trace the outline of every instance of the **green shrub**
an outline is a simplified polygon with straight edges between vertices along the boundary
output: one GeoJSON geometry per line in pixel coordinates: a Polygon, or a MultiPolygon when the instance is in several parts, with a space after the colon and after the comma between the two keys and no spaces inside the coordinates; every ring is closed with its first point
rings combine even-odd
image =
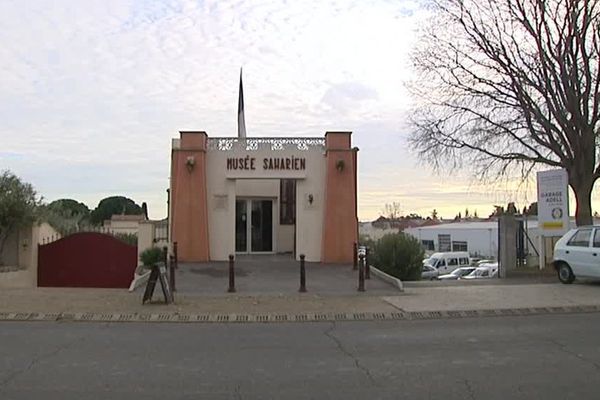
{"type": "Polygon", "coordinates": [[[386,234],[373,245],[370,263],[385,272],[402,280],[419,280],[421,276],[422,266],[422,261],[424,257],[424,252],[418,240],[412,236],[401,233],[395,234],[386,234]]]}
{"type": "Polygon", "coordinates": [[[140,260],[144,266],[150,267],[156,264],[164,261],[164,255],[163,250],[157,247],[151,247],[143,251],[140,255],[140,260]]]}
{"type": "Polygon", "coordinates": [[[136,233],[117,233],[113,234],[113,236],[118,239],[129,245],[133,246],[137,246],[138,242],[138,238],[136,233]]]}

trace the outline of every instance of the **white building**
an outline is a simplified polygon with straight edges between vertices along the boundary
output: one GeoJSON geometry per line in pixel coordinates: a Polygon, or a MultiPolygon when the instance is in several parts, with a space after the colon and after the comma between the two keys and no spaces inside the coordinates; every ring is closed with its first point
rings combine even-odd
{"type": "MultiPolygon", "coordinates": [[[[411,235],[419,240],[427,251],[433,252],[456,251],[468,251],[473,257],[492,258],[497,258],[498,254],[498,221],[482,221],[480,222],[458,222],[422,227],[408,228],[404,232],[411,235]]],[[[523,241],[526,251],[530,254],[535,254],[539,243],[539,236],[537,220],[529,220],[523,223],[524,229],[527,233],[524,237],[523,241]]]]}

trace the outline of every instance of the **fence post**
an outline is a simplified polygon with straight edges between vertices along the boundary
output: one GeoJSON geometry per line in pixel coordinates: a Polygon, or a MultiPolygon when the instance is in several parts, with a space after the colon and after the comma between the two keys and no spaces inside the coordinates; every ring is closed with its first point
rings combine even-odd
{"type": "Polygon", "coordinates": [[[229,284],[228,293],[232,293],[236,292],[235,285],[235,281],[234,260],[234,255],[229,254],[229,284]]]}
{"type": "Polygon", "coordinates": [[[359,275],[358,273],[359,278],[358,291],[360,292],[364,292],[365,290],[365,282],[364,261],[364,255],[360,253],[359,258],[359,275]]]}
{"type": "Polygon", "coordinates": [[[299,292],[303,293],[307,291],[306,288],[306,282],[305,261],[305,255],[301,253],[300,258],[300,287],[299,292]]]}
{"type": "Polygon", "coordinates": [[[358,266],[358,244],[359,243],[355,242],[353,244],[353,270],[357,270],[358,266]]]}
{"type": "Polygon", "coordinates": [[[365,252],[365,279],[370,279],[370,273],[369,258],[370,248],[368,247],[366,247],[365,252]]]}

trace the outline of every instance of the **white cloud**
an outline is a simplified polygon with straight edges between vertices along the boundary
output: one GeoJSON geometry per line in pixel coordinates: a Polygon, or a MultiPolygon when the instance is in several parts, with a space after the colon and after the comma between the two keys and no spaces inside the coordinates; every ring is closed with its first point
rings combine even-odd
{"type": "Polygon", "coordinates": [[[400,198],[407,211],[435,202],[463,202],[459,193],[449,196],[431,188],[432,174],[421,168],[407,150],[405,114],[409,100],[403,84],[410,76],[408,53],[415,40],[415,31],[426,14],[415,0],[274,1],[176,0],[163,1],[89,0],[48,1],[0,1],[0,60],[0,169],[8,168],[32,183],[46,198],[71,197],[86,201],[92,208],[104,195],[127,194],[139,202],[147,201],[153,218],[166,215],[164,191],[168,185],[170,141],[182,129],[206,130],[211,136],[232,136],[236,131],[238,69],[243,65],[247,128],[250,136],[319,136],[328,130],[353,130],[355,144],[360,147],[361,215],[374,216],[385,203],[400,198]]]}

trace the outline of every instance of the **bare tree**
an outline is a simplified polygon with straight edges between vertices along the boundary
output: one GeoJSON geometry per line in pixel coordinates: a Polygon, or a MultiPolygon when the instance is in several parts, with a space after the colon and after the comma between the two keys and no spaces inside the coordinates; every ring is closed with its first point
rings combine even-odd
{"type": "Polygon", "coordinates": [[[402,208],[400,203],[398,202],[393,202],[391,203],[386,203],[382,212],[383,215],[392,220],[396,220],[400,218],[402,214],[402,208]]]}
{"type": "Polygon", "coordinates": [[[600,114],[600,40],[599,5],[597,0],[433,0],[436,15],[423,33],[422,45],[414,51],[413,62],[418,73],[410,88],[417,99],[412,119],[415,129],[410,140],[422,158],[437,168],[451,166],[473,170],[479,178],[519,177],[524,180],[534,171],[547,167],[565,168],[577,201],[576,220],[578,225],[592,224],[591,193],[595,182],[600,176],[598,161],[598,133],[600,114]]]}

